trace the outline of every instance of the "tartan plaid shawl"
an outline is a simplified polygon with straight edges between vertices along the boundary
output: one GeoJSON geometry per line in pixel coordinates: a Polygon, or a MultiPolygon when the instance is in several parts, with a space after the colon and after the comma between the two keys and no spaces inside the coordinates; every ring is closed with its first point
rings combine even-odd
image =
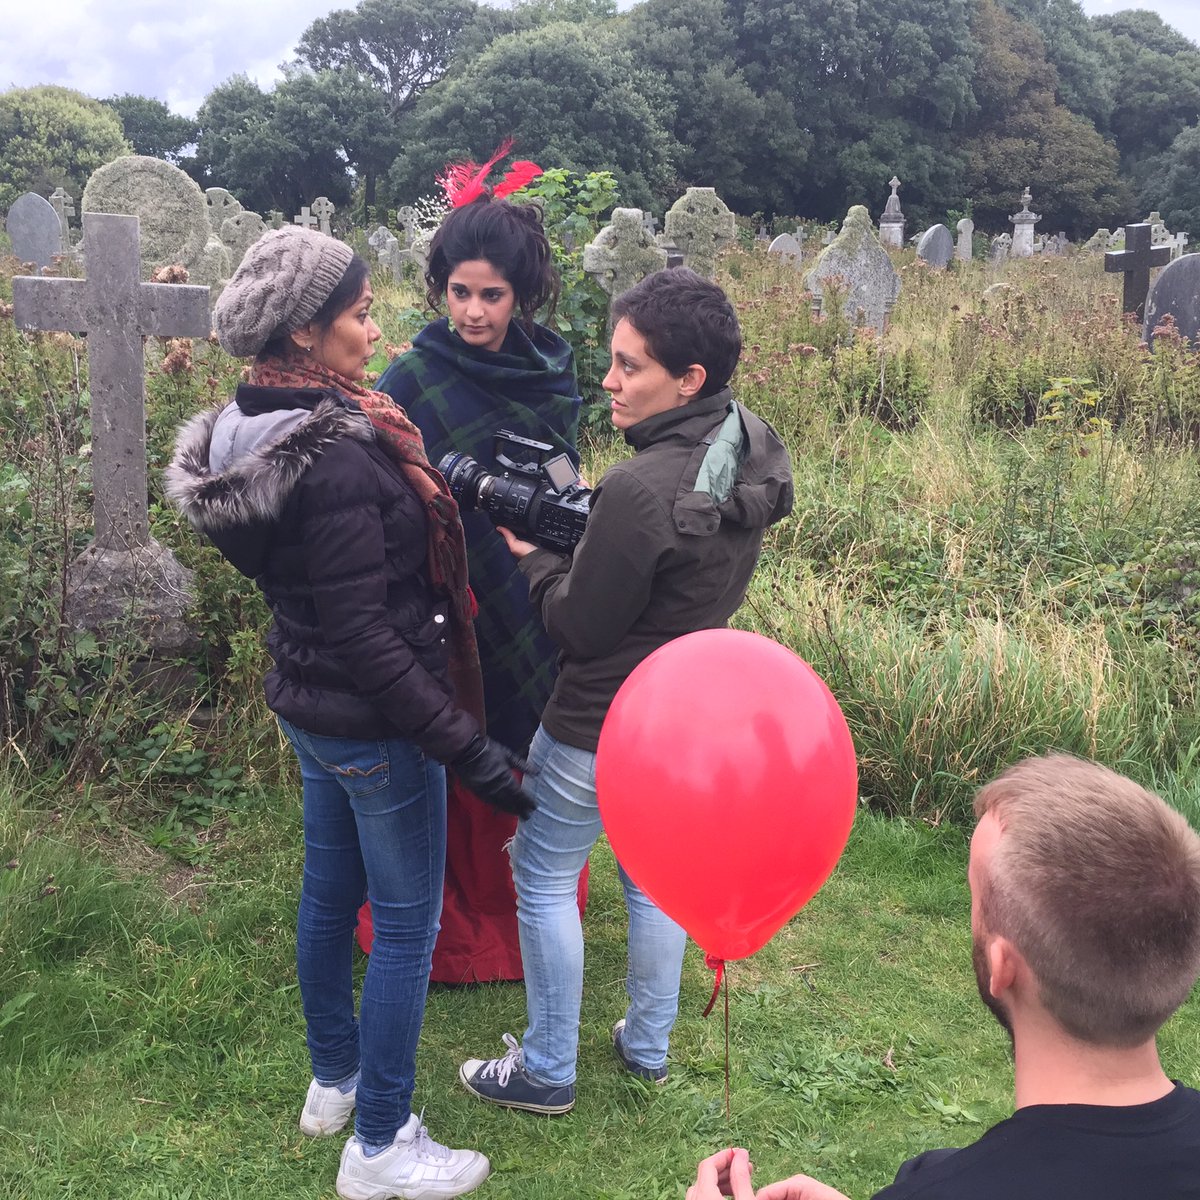
{"type": "MultiPolygon", "coordinates": [[[[465,452],[494,470],[493,433],[500,428],[556,445],[578,463],[576,444],[580,404],[571,348],[561,337],[538,324],[531,339],[515,320],[497,353],[467,346],[444,318],[428,325],[415,339],[412,349],[392,362],[376,386],[403,407],[422,433],[430,462],[436,465],[443,455],[456,450],[465,452]]],[[[462,513],[467,544],[470,581],[480,607],[476,630],[483,676],[488,731],[496,740],[519,750],[527,747],[551,692],[556,671],[557,653],[528,597],[528,584],[485,514],[462,513]]]]}

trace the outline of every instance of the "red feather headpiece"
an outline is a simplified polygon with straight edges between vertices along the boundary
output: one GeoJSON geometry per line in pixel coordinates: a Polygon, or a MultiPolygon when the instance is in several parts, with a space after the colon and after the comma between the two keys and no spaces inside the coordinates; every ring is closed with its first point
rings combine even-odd
{"type": "MultiPolygon", "coordinates": [[[[505,139],[486,162],[481,165],[469,160],[456,164],[447,164],[442,173],[435,178],[445,192],[451,206],[457,208],[472,202],[486,191],[486,178],[493,166],[510,152],[514,143],[510,137],[505,139]]],[[[490,192],[494,197],[501,198],[519,190],[543,172],[539,165],[527,160],[521,160],[513,163],[509,170],[490,192]]]]}

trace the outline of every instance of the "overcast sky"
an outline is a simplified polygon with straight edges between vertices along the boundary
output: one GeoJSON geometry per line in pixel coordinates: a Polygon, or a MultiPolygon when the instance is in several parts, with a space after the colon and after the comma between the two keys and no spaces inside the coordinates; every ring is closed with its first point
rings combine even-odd
{"type": "MultiPolygon", "coordinates": [[[[187,5],[170,0],[23,0],[18,18],[8,17],[0,41],[0,90],[49,82],[71,87],[98,98],[129,92],[163,99],[174,111],[191,116],[211,89],[236,73],[246,73],[267,90],[278,77],[278,65],[291,56],[295,43],[311,21],[338,7],[352,7],[351,0],[203,0],[187,5]]],[[[1200,4],[1195,0],[1147,0],[1135,7],[1149,8],[1200,45],[1200,4]]],[[[1081,0],[1088,14],[1107,13],[1130,7],[1128,0],[1081,0]]]]}

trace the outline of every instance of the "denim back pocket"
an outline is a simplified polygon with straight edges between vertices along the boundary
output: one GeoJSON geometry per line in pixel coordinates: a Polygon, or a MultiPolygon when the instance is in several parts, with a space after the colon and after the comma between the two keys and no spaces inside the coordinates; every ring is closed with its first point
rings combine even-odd
{"type": "Polygon", "coordinates": [[[305,734],[312,756],[341,784],[350,796],[366,796],[388,787],[390,783],[390,766],[386,742],[305,734]]]}

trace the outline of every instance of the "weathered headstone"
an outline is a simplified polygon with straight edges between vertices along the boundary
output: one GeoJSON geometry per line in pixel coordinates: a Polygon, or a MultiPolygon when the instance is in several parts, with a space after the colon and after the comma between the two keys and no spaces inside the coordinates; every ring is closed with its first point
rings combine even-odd
{"type": "Polygon", "coordinates": [[[13,278],[14,322],[26,330],[63,330],[87,335],[92,441],[92,482],[95,536],[68,572],[69,610],[76,625],[97,630],[125,625],[133,618],[150,645],[160,650],[184,647],[194,640],[184,621],[191,576],[166,549],[149,536],[146,450],[143,338],[148,335],[206,337],[210,330],[209,289],[195,286],[139,283],[138,219],[86,210],[82,219],[88,252],[85,279],[21,277],[13,278]]]}
{"type": "Polygon", "coordinates": [[[798,266],[803,256],[803,249],[802,242],[792,234],[784,233],[779,235],[771,242],[767,254],[793,266],[798,266]]]}
{"type": "Polygon", "coordinates": [[[62,187],[58,186],[48,199],[59,217],[62,234],[62,253],[69,253],[71,246],[70,228],[69,219],[75,216],[74,198],[62,187]]]}
{"type": "Polygon", "coordinates": [[[667,265],[667,255],[644,226],[641,209],[617,208],[612,213],[611,221],[583,251],[583,266],[585,271],[596,278],[601,287],[612,297],[620,295],[651,273],[667,265]]]}
{"type": "Polygon", "coordinates": [[[320,232],[328,235],[332,235],[331,219],[336,209],[332,202],[326,196],[319,196],[313,202],[311,210],[318,220],[320,232]]]}
{"type": "Polygon", "coordinates": [[[712,188],[691,187],[667,212],[665,220],[665,235],[683,254],[685,264],[699,274],[711,278],[714,273],[717,255],[726,246],[732,243],[736,235],[736,227],[734,215],[712,188]]]}
{"type": "Polygon", "coordinates": [[[1148,345],[1152,345],[1154,331],[1166,315],[1171,316],[1180,334],[1194,347],[1200,346],[1200,254],[1186,255],[1171,262],[1162,270],[1150,291],[1146,303],[1143,336],[1148,345]]]}
{"type": "Polygon", "coordinates": [[[840,277],[847,289],[842,311],[853,320],[858,320],[860,314],[867,324],[882,332],[888,314],[900,293],[900,278],[876,234],[867,209],[862,206],[854,206],[849,211],[840,231],[830,245],[823,249],[804,281],[814,297],[814,307],[823,312],[825,283],[832,277],[840,277]]]}
{"type": "Polygon", "coordinates": [[[397,227],[404,233],[404,244],[409,247],[413,244],[420,231],[420,214],[413,206],[402,206],[397,210],[396,217],[397,227]]]}
{"type": "Polygon", "coordinates": [[[33,263],[40,269],[48,267],[55,256],[62,253],[62,231],[59,217],[52,205],[39,194],[28,192],[18,197],[9,208],[6,226],[12,245],[12,253],[21,263],[33,263]]]}
{"type": "Polygon", "coordinates": [[[1176,259],[1184,255],[1186,247],[1189,241],[1189,233],[1181,231],[1174,234],[1171,244],[1172,258],[1176,259]]]}
{"type": "Polygon", "coordinates": [[[1150,272],[1152,268],[1166,265],[1170,260],[1171,250],[1168,245],[1156,246],[1151,245],[1152,227],[1149,222],[1125,225],[1124,230],[1124,249],[1105,253],[1104,267],[1106,272],[1124,272],[1124,281],[1122,310],[1142,319],[1150,283],[1150,272]]]}
{"type": "Polygon", "coordinates": [[[212,232],[220,234],[224,221],[242,211],[244,207],[228,190],[220,187],[210,187],[205,190],[207,211],[212,232]]]}
{"type": "Polygon", "coordinates": [[[1151,244],[1157,246],[1171,243],[1173,236],[1167,228],[1159,212],[1153,211],[1146,217],[1146,223],[1151,224],[1151,244]]]}
{"type": "Polygon", "coordinates": [[[281,229],[284,223],[284,213],[280,210],[269,210],[267,217],[267,222],[272,229],[281,229]]]}
{"type": "Polygon", "coordinates": [[[904,247],[904,231],[906,220],[901,210],[898,192],[901,182],[894,174],[889,183],[891,191],[879,223],[879,239],[884,246],[900,249],[904,247]]]}
{"type": "Polygon", "coordinates": [[[946,268],[954,256],[954,240],[948,228],[943,224],[936,224],[923,233],[917,245],[917,257],[925,262],[933,269],[941,270],[946,268]]]}
{"type": "Polygon", "coordinates": [[[659,220],[651,213],[647,211],[643,213],[643,226],[653,239],[658,232],[659,220]]]}
{"type": "Polygon", "coordinates": [[[973,249],[974,222],[969,218],[962,218],[957,223],[957,237],[955,247],[955,253],[959,262],[968,263],[972,260],[973,249]]]}
{"type": "MultiPolygon", "coordinates": [[[[182,171],[163,160],[142,156],[124,156],[98,169],[88,180],[81,202],[82,213],[112,213],[138,217],[142,260],[141,275],[145,280],[155,270],[165,265],[182,264],[192,273],[201,265],[211,232],[205,195],[196,183],[182,171]]],[[[86,241],[85,221],[84,257],[91,253],[86,241]]]]}
{"type": "Polygon", "coordinates": [[[220,240],[228,250],[230,270],[224,278],[229,278],[239,265],[246,252],[269,228],[258,214],[249,210],[244,209],[226,217],[219,230],[220,240]]]}
{"type": "Polygon", "coordinates": [[[1101,227],[1081,246],[1081,253],[1099,253],[1107,249],[1111,233],[1109,229],[1101,227]]]}
{"type": "Polygon", "coordinates": [[[378,257],[389,239],[394,239],[394,236],[386,225],[379,225],[367,238],[368,245],[373,249],[378,257]]]}
{"type": "Polygon", "coordinates": [[[990,253],[990,261],[994,264],[1000,264],[1005,262],[1009,256],[1013,243],[1012,235],[1004,233],[992,238],[990,253]]]}
{"type": "Polygon", "coordinates": [[[293,224],[306,228],[315,228],[318,224],[318,219],[310,210],[309,206],[302,206],[300,213],[294,217],[293,224]]]}
{"type": "Polygon", "coordinates": [[[1032,202],[1031,190],[1026,186],[1021,198],[1022,210],[1008,219],[1014,226],[1010,255],[1015,258],[1031,257],[1034,252],[1034,230],[1042,215],[1030,212],[1029,206],[1032,202]]]}

